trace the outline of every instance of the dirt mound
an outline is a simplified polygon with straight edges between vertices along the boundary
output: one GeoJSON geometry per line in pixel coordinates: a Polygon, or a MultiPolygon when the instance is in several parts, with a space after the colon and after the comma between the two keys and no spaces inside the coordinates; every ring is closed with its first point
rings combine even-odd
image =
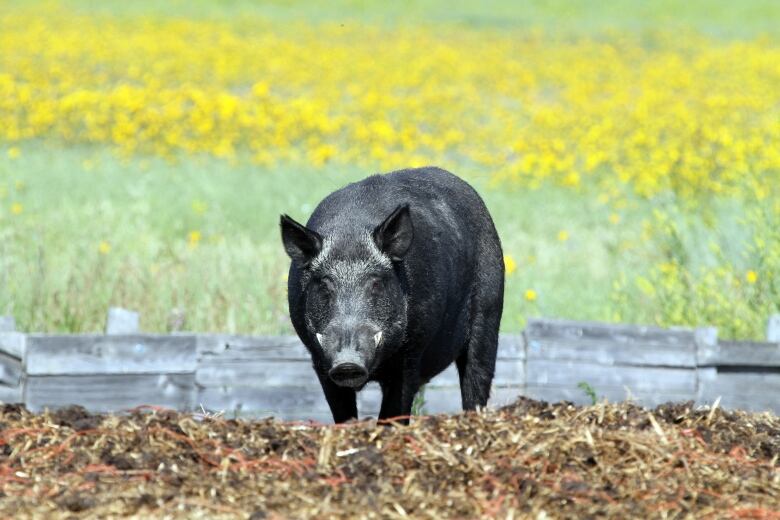
{"type": "Polygon", "coordinates": [[[557,517],[649,517],[780,518],[780,419],[773,415],[695,409],[691,403],[663,405],[651,411],[630,404],[577,407],[567,403],[551,404],[522,399],[509,406],[486,412],[414,418],[410,426],[383,425],[371,420],[340,426],[270,421],[238,421],[146,408],[123,415],[93,415],[77,407],[36,415],[14,405],[0,408],[0,517],[82,517],[124,515],[208,518],[399,517],[557,517]]]}

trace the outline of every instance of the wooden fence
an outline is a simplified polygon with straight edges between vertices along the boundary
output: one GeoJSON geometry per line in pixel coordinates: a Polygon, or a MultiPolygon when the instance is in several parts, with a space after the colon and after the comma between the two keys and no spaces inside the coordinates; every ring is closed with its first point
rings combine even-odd
{"type": "MultiPolygon", "coordinates": [[[[285,419],[331,420],[329,410],[312,370],[308,352],[295,336],[271,337],[178,333],[166,335],[139,334],[137,314],[119,309],[111,309],[105,335],[69,335],[27,334],[15,331],[12,319],[0,319],[0,402],[21,402],[34,411],[77,403],[95,411],[118,411],[145,404],[188,410],[222,411],[229,416],[256,416],[273,415],[285,419]]],[[[559,320],[531,320],[523,333],[501,335],[490,405],[506,404],[521,395],[547,400],[568,400],[584,404],[592,400],[585,389],[592,389],[598,398],[613,401],[628,399],[650,406],[669,401],[693,400],[704,405],[719,399],[721,407],[780,412],[780,317],[770,319],[767,342],[718,341],[716,328],[674,329],[559,320]]],[[[452,412],[461,408],[457,372],[453,365],[426,385],[423,410],[427,413],[452,412]]],[[[377,414],[382,393],[372,383],[359,394],[360,416],[377,414]]]]}

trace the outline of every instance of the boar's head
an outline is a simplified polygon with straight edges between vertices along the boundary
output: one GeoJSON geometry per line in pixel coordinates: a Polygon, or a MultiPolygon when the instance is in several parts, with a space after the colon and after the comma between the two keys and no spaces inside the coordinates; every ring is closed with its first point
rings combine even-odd
{"type": "Polygon", "coordinates": [[[359,388],[363,386],[382,361],[399,348],[403,340],[407,323],[407,300],[399,267],[412,242],[413,228],[408,205],[401,205],[375,227],[357,231],[344,231],[345,226],[336,228],[323,235],[298,223],[286,215],[281,216],[282,239],[287,253],[301,271],[299,279],[305,304],[304,317],[308,334],[316,343],[325,370],[332,381],[341,386],[359,388]]]}

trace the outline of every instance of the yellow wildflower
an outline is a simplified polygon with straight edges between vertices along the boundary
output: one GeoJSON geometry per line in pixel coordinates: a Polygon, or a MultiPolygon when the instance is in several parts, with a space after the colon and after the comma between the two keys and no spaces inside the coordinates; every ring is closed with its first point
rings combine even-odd
{"type": "Polygon", "coordinates": [[[201,215],[207,211],[208,207],[208,203],[198,199],[192,200],[191,207],[196,214],[201,215]]]}
{"type": "Polygon", "coordinates": [[[757,282],[758,278],[758,274],[753,270],[748,270],[745,275],[745,277],[746,281],[750,284],[754,284],[757,282]]]}
{"type": "MultiPolygon", "coordinates": [[[[11,159],[20,156],[19,140],[56,138],[66,145],[82,143],[110,144],[125,158],[137,153],[171,159],[180,154],[210,154],[230,160],[245,156],[267,165],[294,159],[312,166],[341,163],[374,170],[416,164],[445,164],[461,158],[477,170],[493,171],[497,183],[538,186],[545,182],[573,188],[584,186],[599,188],[599,201],[619,209],[631,191],[647,197],[674,190],[682,197],[705,194],[775,196],[764,175],[780,168],[780,155],[776,147],[780,92],[776,87],[780,46],[759,36],[745,38],[739,45],[725,45],[716,37],[659,28],[649,49],[641,36],[619,28],[604,38],[583,33],[563,40],[541,32],[530,40],[482,27],[454,31],[414,26],[391,32],[381,24],[355,24],[333,31],[329,24],[303,21],[293,35],[283,30],[245,32],[242,21],[190,19],[183,23],[162,17],[147,24],[108,15],[112,29],[106,33],[104,17],[79,15],[62,8],[39,10],[20,8],[13,1],[0,18],[0,51],[13,57],[0,79],[5,111],[0,137],[11,159]],[[734,75],[721,63],[740,63],[740,95],[733,94],[734,75]],[[424,82],[399,70],[426,70],[424,82]],[[322,57],[301,67],[301,56],[322,57]],[[430,53],[409,53],[409,48],[430,48],[430,53]],[[145,48],[143,53],[128,52],[128,45],[145,48]]],[[[150,167],[147,161],[138,163],[142,171],[150,167]]]]}
{"type": "Polygon", "coordinates": [[[580,175],[576,172],[572,172],[568,174],[563,178],[563,185],[571,187],[576,187],[580,185],[581,180],[580,175]]]}
{"type": "Polygon", "coordinates": [[[193,230],[188,233],[188,243],[190,247],[196,247],[199,243],[200,242],[202,237],[201,232],[197,230],[193,230]]]}
{"type": "Polygon", "coordinates": [[[20,215],[23,211],[24,209],[22,204],[20,203],[16,202],[11,205],[10,210],[13,215],[20,215]]]}
{"type": "Polygon", "coordinates": [[[507,276],[513,274],[516,270],[517,266],[515,261],[511,255],[504,255],[505,271],[507,276]]]}
{"type": "Polygon", "coordinates": [[[567,230],[562,230],[558,232],[557,239],[562,242],[566,242],[569,238],[569,234],[567,230]]]}
{"type": "Polygon", "coordinates": [[[526,300],[530,302],[534,302],[537,298],[537,292],[533,289],[527,289],[524,295],[526,300]]]}
{"type": "Polygon", "coordinates": [[[107,255],[111,250],[111,245],[106,241],[101,241],[98,246],[98,250],[100,254],[105,255],[107,255]]]}

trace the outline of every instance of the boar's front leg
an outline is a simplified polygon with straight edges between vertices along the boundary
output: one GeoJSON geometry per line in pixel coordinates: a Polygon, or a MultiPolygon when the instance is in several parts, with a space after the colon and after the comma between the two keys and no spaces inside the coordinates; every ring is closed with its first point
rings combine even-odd
{"type": "Polygon", "coordinates": [[[335,423],[342,423],[358,417],[356,399],[356,394],[355,389],[338,386],[329,379],[327,375],[323,375],[318,374],[319,379],[327,401],[332,413],[333,417],[335,423]]]}
{"type": "Polygon", "coordinates": [[[379,414],[379,420],[397,417],[406,417],[397,421],[403,424],[408,424],[412,409],[414,398],[420,386],[420,379],[419,368],[415,366],[405,369],[402,373],[401,377],[384,382],[380,382],[383,394],[381,406],[379,414]]]}

